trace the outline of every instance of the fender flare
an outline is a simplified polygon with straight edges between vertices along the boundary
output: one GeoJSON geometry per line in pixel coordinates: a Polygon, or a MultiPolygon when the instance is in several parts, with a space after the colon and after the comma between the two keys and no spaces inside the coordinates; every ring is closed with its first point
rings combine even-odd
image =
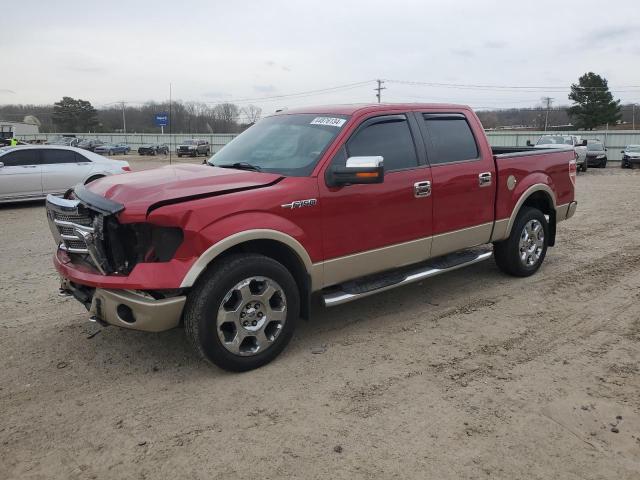
{"type": "Polygon", "coordinates": [[[301,243],[294,238],[286,234],[279,231],[268,229],[253,229],[236,233],[221,240],[211,246],[201,254],[189,270],[182,281],[181,288],[188,288],[193,286],[198,278],[215,258],[232,247],[249,241],[260,240],[273,240],[282,243],[294,251],[303,263],[307,273],[311,276],[312,285],[317,285],[321,278],[322,271],[320,266],[314,266],[308,253],[301,243]]]}
{"type": "Polygon", "coordinates": [[[541,191],[548,195],[551,201],[553,210],[557,210],[557,205],[555,195],[552,189],[547,184],[538,183],[529,187],[521,194],[512,211],[511,215],[503,228],[505,229],[498,235],[494,235],[493,241],[498,241],[503,240],[509,237],[514,224],[519,213],[522,207],[529,197],[535,193],[541,191]]]}

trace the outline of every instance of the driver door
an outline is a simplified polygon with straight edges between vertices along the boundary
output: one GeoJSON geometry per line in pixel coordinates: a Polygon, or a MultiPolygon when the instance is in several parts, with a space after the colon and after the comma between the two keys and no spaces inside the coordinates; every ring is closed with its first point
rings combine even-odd
{"type": "Polygon", "coordinates": [[[425,194],[424,187],[431,179],[431,172],[424,157],[424,148],[414,116],[394,115],[375,116],[364,120],[332,159],[331,165],[344,166],[348,157],[361,156],[383,156],[384,182],[377,184],[355,184],[337,187],[328,187],[323,176],[319,178],[320,202],[323,217],[324,273],[324,286],[334,285],[346,280],[420,261],[429,257],[431,243],[432,205],[430,193],[425,194]]]}

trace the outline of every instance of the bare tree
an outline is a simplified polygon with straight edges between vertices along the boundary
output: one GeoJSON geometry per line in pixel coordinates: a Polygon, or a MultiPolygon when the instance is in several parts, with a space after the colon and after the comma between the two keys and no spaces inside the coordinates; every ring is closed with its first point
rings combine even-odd
{"type": "Polygon", "coordinates": [[[255,105],[251,104],[241,109],[241,113],[246,117],[246,123],[251,125],[256,123],[261,117],[262,109],[255,105]]]}

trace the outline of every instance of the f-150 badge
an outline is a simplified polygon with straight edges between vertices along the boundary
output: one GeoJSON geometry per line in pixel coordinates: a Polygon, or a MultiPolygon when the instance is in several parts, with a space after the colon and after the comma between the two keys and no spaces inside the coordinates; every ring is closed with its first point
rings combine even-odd
{"type": "Polygon", "coordinates": [[[281,205],[282,208],[294,209],[298,208],[315,206],[317,203],[317,199],[313,198],[314,199],[309,199],[292,201],[291,203],[281,205]]]}

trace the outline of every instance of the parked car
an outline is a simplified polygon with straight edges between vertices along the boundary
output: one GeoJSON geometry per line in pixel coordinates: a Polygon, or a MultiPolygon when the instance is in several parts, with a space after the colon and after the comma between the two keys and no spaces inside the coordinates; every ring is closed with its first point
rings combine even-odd
{"type": "Polygon", "coordinates": [[[621,168],[634,168],[634,165],[640,164],[640,145],[627,145],[621,152],[623,156],[622,157],[621,168]]]}
{"type": "Polygon", "coordinates": [[[57,250],[53,262],[62,279],[61,288],[85,305],[95,321],[146,331],[163,331],[184,323],[186,333],[198,353],[224,369],[240,371],[258,367],[274,359],[291,339],[299,316],[309,317],[311,293],[317,292],[326,306],[334,306],[495,257],[497,265],[508,274],[526,278],[541,267],[549,246],[555,245],[556,224],[573,216],[577,205],[574,196],[576,165],[574,149],[491,148],[478,118],[468,106],[422,104],[377,104],[365,106],[335,106],[290,110],[265,118],[238,136],[208,161],[209,165],[174,165],[78,186],[65,198],[49,197],[46,205],[57,250]],[[71,215],[93,235],[62,236],[63,221],[71,215]]]}
{"type": "Polygon", "coordinates": [[[74,137],[66,136],[62,136],[64,137],[59,137],[47,143],[49,145],[68,146],[73,147],[77,147],[82,140],[82,139],[74,137]]]}
{"type": "Polygon", "coordinates": [[[605,168],[607,163],[607,150],[602,142],[598,140],[588,140],[587,145],[587,163],[588,167],[592,167],[605,168]]]}
{"type": "Polygon", "coordinates": [[[190,140],[185,140],[177,147],[176,152],[180,158],[184,155],[191,156],[195,157],[199,155],[204,155],[208,156],[211,155],[211,148],[208,141],[199,139],[194,139],[190,140]]]}
{"type": "Polygon", "coordinates": [[[146,144],[138,148],[138,155],[155,155],[160,154],[169,155],[169,146],[166,144],[146,144]]]}
{"type": "Polygon", "coordinates": [[[104,144],[105,143],[100,140],[96,139],[86,139],[81,141],[77,144],[78,148],[84,149],[92,152],[98,147],[104,145],[104,144]]]}
{"type": "Polygon", "coordinates": [[[70,188],[78,183],[87,184],[101,177],[130,171],[129,163],[123,161],[109,160],[97,154],[73,147],[69,147],[53,145],[32,145],[28,146],[8,147],[0,149],[0,202],[30,200],[45,198],[47,194],[61,195],[70,188]]]}
{"type": "MultiPolygon", "coordinates": [[[[567,135],[547,134],[541,136],[535,144],[535,148],[567,148],[568,146],[574,149],[576,155],[576,159],[578,170],[586,172],[588,168],[586,157],[587,157],[587,140],[581,140],[580,137],[573,135],[567,135]]],[[[527,141],[528,146],[532,144],[527,141]]]]}
{"type": "Polygon", "coordinates": [[[94,148],[94,153],[105,155],[123,154],[125,155],[129,153],[131,149],[129,145],[123,144],[103,144],[94,148]]]}

